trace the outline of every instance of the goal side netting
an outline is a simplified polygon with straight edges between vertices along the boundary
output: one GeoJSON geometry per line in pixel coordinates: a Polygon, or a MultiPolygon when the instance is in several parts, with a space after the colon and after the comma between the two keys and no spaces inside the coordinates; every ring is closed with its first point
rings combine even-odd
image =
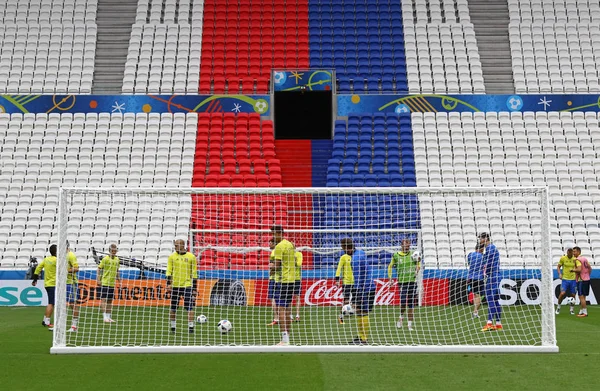
{"type": "Polygon", "coordinates": [[[55,328],[51,353],[216,352],[557,352],[552,299],[552,270],[549,239],[548,195],[545,188],[388,188],[178,189],[67,189],[60,190],[57,242],[58,246],[55,328]],[[486,233],[499,255],[499,263],[493,266],[490,243],[482,244],[481,233],[486,233]],[[484,329],[491,313],[494,328],[484,329]]]}

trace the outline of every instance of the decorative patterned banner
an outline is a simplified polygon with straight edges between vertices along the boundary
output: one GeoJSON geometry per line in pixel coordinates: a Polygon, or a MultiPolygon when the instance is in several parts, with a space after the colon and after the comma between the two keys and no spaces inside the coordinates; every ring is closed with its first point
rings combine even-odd
{"type": "Polygon", "coordinates": [[[338,95],[338,116],[345,116],[352,113],[394,112],[400,115],[416,112],[462,112],[537,111],[600,111],[600,95],[594,95],[338,95]]]}
{"type": "Polygon", "coordinates": [[[332,79],[333,70],[298,70],[294,71],[274,70],[272,77],[275,91],[300,91],[303,86],[309,91],[317,91],[332,90],[332,79]]]}
{"type": "Polygon", "coordinates": [[[266,116],[270,115],[270,95],[264,95],[117,95],[0,95],[0,112],[17,113],[96,113],[104,112],[115,113],[140,113],[215,112],[239,112],[258,113],[266,116]]]}

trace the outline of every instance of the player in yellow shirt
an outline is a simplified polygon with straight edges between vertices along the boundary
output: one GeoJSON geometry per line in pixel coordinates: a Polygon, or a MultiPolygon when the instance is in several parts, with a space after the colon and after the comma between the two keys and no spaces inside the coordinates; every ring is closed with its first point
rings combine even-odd
{"type": "MultiPolygon", "coordinates": [[[[577,291],[576,273],[574,269],[580,268],[581,262],[573,255],[573,249],[569,247],[567,250],[566,254],[561,257],[557,266],[558,277],[562,280],[561,285],[561,291],[558,298],[558,304],[555,313],[557,316],[560,312],[561,304],[566,295],[575,299],[577,291]]],[[[570,314],[574,316],[574,303],[570,305],[570,314]]]]}
{"type": "MultiPolygon", "coordinates": [[[[52,332],[53,326],[50,322],[50,317],[53,311],[55,302],[56,271],[57,259],[57,246],[54,244],[49,247],[50,256],[47,257],[39,264],[34,273],[32,285],[35,286],[42,270],[45,270],[45,286],[48,296],[48,305],[47,305],[43,323],[52,332]]],[[[78,292],[78,285],[77,274],[79,268],[75,254],[70,251],[69,244],[67,241],[67,257],[68,267],[67,271],[66,292],[67,305],[72,309],[72,323],[71,328],[66,332],[77,332],[79,309],[77,306],[78,292]]]]}
{"type": "Polygon", "coordinates": [[[45,327],[53,328],[53,324],[49,323],[54,310],[55,300],[56,272],[56,260],[57,246],[53,244],[49,247],[50,256],[44,258],[42,262],[35,269],[33,277],[32,285],[36,286],[40,275],[43,269],[45,271],[44,286],[47,293],[48,300],[42,324],[45,327]]]}
{"type": "MultiPolygon", "coordinates": [[[[340,258],[336,272],[335,276],[338,287],[342,283],[344,298],[343,305],[349,304],[352,299],[356,299],[356,291],[354,287],[354,277],[352,267],[352,256],[345,249],[345,252],[340,258]]],[[[340,324],[344,324],[344,320],[343,309],[339,316],[338,320],[340,324]]],[[[348,250],[348,251],[352,252],[352,249],[348,250]]]]}
{"type": "Polygon", "coordinates": [[[276,296],[276,301],[280,323],[280,328],[282,336],[282,341],[277,345],[282,346],[289,346],[289,334],[291,330],[291,308],[292,300],[296,278],[296,251],[294,245],[283,237],[284,231],[281,226],[276,225],[271,228],[273,235],[273,239],[276,244],[274,251],[274,262],[272,268],[275,271],[281,273],[281,280],[279,284],[278,294],[276,296]]]}
{"type": "Polygon", "coordinates": [[[292,304],[296,299],[297,303],[297,308],[295,320],[297,323],[300,319],[301,294],[302,288],[302,282],[301,278],[302,270],[303,254],[299,251],[295,251],[295,267],[296,279],[294,285],[294,291],[293,293],[292,304]]]}
{"type": "Polygon", "coordinates": [[[120,278],[118,274],[120,265],[120,261],[116,254],[117,254],[118,249],[116,244],[111,244],[108,255],[103,258],[98,266],[97,275],[97,280],[101,293],[101,309],[103,313],[103,318],[105,323],[113,323],[116,321],[112,319],[112,303],[114,298],[116,281],[120,278]]]}
{"type": "Polygon", "coordinates": [[[273,267],[274,267],[275,244],[273,238],[269,242],[269,246],[271,250],[269,261],[269,274],[268,295],[267,299],[271,301],[273,316],[273,321],[266,325],[271,326],[277,325],[279,321],[277,310],[275,297],[278,289],[278,285],[281,279],[281,274],[275,271],[273,267]]]}
{"type": "Polygon", "coordinates": [[[170,327],[173,334],[176,330],[176,312],[179,305],[180,298],[183,298],[184,306],[188,313],[188,325],[189,333],[194,333],[195,318],[195,304],[197,281],[198,278],[196,257],[191,253],[186,251],[185,240],[179,239],[174,241],[175,252],[168,257],[167,268],[166,274],[167,280],[167,289],[171,294],[170,319],[170,327]]]}
{"type": "Polygon", "coordinates": [[[76,332],[78,327],[78,323],[79,307],[77,306],[78,298],[78,279],[77,274],[79,270],[79,267],[77,259],[74,253],[70,249],[69,243],[67,240],[67,261],[68,265],[67,274],[67,282],[66,290],[67,304],[72,310],[72,321],[71,328],[66,332],[76,332]]]}

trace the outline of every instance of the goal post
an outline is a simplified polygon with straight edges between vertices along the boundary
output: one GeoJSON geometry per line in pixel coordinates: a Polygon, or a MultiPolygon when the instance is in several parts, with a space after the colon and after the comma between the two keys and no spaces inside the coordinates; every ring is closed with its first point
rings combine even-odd
{"type": "MultiPolygon", "coordinates": [[[[280,188],[116,189],[64,188],[60,190],[57,239],[58,249],[55,324],[52,353],[323,352],[557,352],[553,304],[548,191],[544,187],[523,188],[280,188]],[[466,260],[485,231],[500,253],[499,283],[474,281],[466,260]],[[283,228],[283,237],[291,242],[302,259],[278,274],[270,265],[272,229],[275,225],[283,228]],[[349,278],[336,278],[344,238],[352,239],[356,253],[350,257],[350,268],[366,266],[369,278],[364,288],[352,290],[349,278]],[[99,278],[96,251],[104,255],[114,243],[122,262],[112,291],[110,278],[99,278]],[[68,249],[76,256],[79,267],[76,284],[68,288],[78,293],[75,302],[67,306],[68,249]],[[483,332],[491,302],[501,308],[502,329],[483,332]],[[175,251],[174,241],[183,239],[186,249],[176,247],[180,253],[167,284],[167,260],[175,251]],[[233,325],[229,332],[216,325],[225,318],[233,325]],[[288,330],[289,345],[277,346],[288,330]],[[473,312],[477,297],[482,301],[478,314],[473,312]],[[283,293],[282,286],[294,286],[292,294],[283,293]],[[485,296],[496,288],[497,300],[485,296]],[[351,312],[341,310],[343,304],[350,304],[351,312]],[[173,293],[183,296],[174,304],[173,293]],[[282,280],[274,284],[270,277],[282,280]]],[[[354,270],[358,285],[364,272],[354,270]]]]}

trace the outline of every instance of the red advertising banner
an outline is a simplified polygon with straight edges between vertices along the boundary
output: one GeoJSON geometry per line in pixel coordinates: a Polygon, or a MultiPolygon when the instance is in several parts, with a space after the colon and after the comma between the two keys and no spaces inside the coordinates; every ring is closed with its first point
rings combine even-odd
{"type": "MultiPolygon", "coordinates": [[[[302,281],[302,297],[304,305],[311,306],[338,306],[343,304],[343,290],[342,286],[337,286],[334,279],[306,279],[302,281]]],[[[422,290],[422,305],[445,305],[449,304],[449,285],[448,280],[442,279],[427,279],[423,281],[422,290]]],[[[396,306],[400,304],[400,300],[397,285],[390,287],[387,284],[388,280],[376,279],[376,290],[375,305],[396,306]]],[[[255,305],[270,305],[267,298],[268,286],[268,280],[257,280],[254,285],[255,289],[255,305]]]]}

